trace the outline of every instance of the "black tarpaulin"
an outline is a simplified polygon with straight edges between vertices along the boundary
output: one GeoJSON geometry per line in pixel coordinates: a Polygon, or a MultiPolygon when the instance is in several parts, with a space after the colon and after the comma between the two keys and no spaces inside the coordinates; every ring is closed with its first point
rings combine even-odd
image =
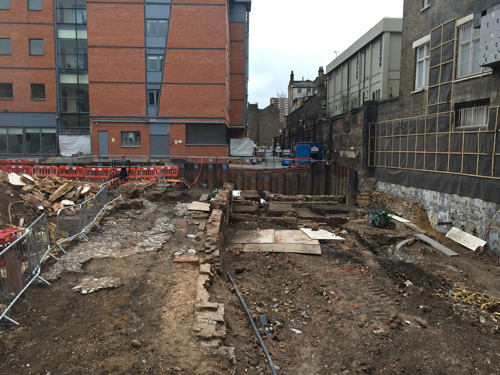
{"type": "MultiPolygon", "coordinates": [[[[498,194],[500,180],[451,174],[446,174],[435,172],[413,171],[397,169],[380,168],[376,168],[374,172],[374,177],[379,181],[434,191],[450,194],[456,194],[461,196],[481,199],[486,201],[500,203],[500,194],[498,194]]],[[[497,164],[500,166],[500,159],[497,164]]]]}

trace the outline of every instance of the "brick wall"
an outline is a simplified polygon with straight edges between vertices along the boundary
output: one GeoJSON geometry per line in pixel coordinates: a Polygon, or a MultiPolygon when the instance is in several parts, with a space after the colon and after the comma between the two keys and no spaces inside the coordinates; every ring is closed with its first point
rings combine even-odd
{"type": "Polygon", "coordinates": [[[88,22],[87,26],[88,32],[88,46],[101,46],[140,47],[144,47],[144,5],[140,4],[113,4],[87,3],[87,16],[88,22]]]}
{"type": "Polygon", "coordinates": [[[119,117],[128,116],[145,116],[146,112],[146,90],[145,85],[111,83],[107,84],[95,83],[89,83],[90,101],[90,114],[94,116],[115,116],[119,117]]]}
{"type": "Polygon", "coordinates": [[[143,123],[99,123],[97,126],[94,122],[91,126],[92,133],[95,134],[93,145],[93,154],[98,156],[98,148],[97,135],[98,131],[104,130],[108,131],[108,149],[109,155],[125,155],[125,159],[129,155],[149,155],[150,145],[149,124],[143,123]],[[139,131],[141,138],[141,147],[121,147],[121,131],[139,131]]]}

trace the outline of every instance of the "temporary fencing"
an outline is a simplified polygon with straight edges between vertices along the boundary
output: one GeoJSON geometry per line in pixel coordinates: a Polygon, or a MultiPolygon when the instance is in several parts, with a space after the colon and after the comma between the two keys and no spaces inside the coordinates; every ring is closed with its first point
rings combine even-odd
{"type": "Polygon", "coordinates": [[[57,215],[53,249],[57,246],[61,251],[65,252],[62,244],[79,236],[86,241],[88,240],[86,233],[93,225],[100,227],[97,220],[109,204],[121,198],[121,196],[111,197],[109,192],[108,183],[104,183],[97,194],[83,202],[72,206],[65,207],[59,210],[57,215]]]}
{"type": "Polygon", "coordinates": [[[136,179],[153,179],[157,177],[157,173],[156,172],[155,167],[139,167],[138,169],[137,167],[135,174],[134,174],[129,177],[136,179]]]}
{"type": "Polygon", "coordinates": [[[31,166],[21,165],[6,165],[8,166],[4,166],[3,170],[8,173],[12,173],[23,174],[31,175],[32,173],[32,168],[31,166]]]}
{"type": "Polygon", "coordinates": [[[155,169],[156,175],[159,180],[163,181],[167,179],[174,179],[179,177],[179,167],[175,166],[157,166],[159,167],[155,167],[155,169]]]}
{"type": "Polygon", "coordinates": [[[59,169],[59,176],[61,177],[70,178],[74,179],[85,178],[85,170],[83,167],[73,166],[60,166],[59,169]]]}
{"type": "Polygon", "coordinates": [[[2,260],[0,264],[0,320],[4,318],[17,325],[17,322],[6,315],[9,310],[21,295],[36,278],[48,284],[50,284],[40,277],[41,265],[42,261],[50,250],[50,242],[47,221],[45,213],[26,229],[26,232],[18,238],[6,248],[0,252],[0,259],[2,260]]]}
{"type": "Polygon", "coordinates": [[[59,174],[59,168],[56,166],[35,165],[34,165],[31,172],[33,176],[39,177],[58,176],[59,174]]]}
{"type": "Polygon", "coordinates": [[[109,178],[110,173],[111,169],[106,167],[88,167],[86,168],[85,169],[85,178],[90,179],[105,179],[109,178]]]}
{"type": "Polygon", "coordinates": [[[105,212],[108,205],[122,197],[109,191],[107,182],[102,184],[98,193],[84,202],[73,206],[66,207],[58,211],[52,246],[49,231],[48,223],[45,214],[39,217],[31,226],[27,228],[25,233],[18,237],[9,239],[10,243],[4,250],[0,245],[0,320],[4,318],[17,325],[17,322],[6,315],[9,310],[31,283],[37,278],[50,285],[47,281],[40,277],[42,261],[49,255],[58,260],[52,253],[57,248],[65,252],[61,244],[81,236],[84,240],[88,240],[86,233],[94,224],[99,228],[98,219],[105,212]]]}

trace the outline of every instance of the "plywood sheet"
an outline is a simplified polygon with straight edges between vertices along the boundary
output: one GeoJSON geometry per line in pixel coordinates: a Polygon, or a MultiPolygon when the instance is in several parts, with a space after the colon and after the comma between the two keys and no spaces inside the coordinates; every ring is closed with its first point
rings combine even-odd
{"type": "Polygon", "coordinates": [[[299,230],[275,230],[275,243],[288,244],[318,244],[318,241],[310,238],[303,232],[299,230]]]}
{"type": "Polygon", "coordinates": [[[486,243],[486,241],[480,239],[453,226],[446,235],[446,237],[451,239],[456,242],[473,251],[476,251],[479,247],[483,247],[486,243]]]}
{"type": "Polygon", "coordinates": [[[322,229],[315,231],[314,231],[310,228],[300,228],[300,230],[306,234],[310,239],[321,240],[333,240],[344,241],[345,239],[330,232],[322,229]]]}
{"type": "Polygon", "coordinates": [[[267,230],[255,230],[243,231],[241,230],[236,232],[231,240],[231,243],[251,244],[274,243],[275,231],[274,229],[269,229],[267,230]]]}
{"type": "Polygon", "coordinates": [[[244,245],[243,250],[245,252],[268,252],[295,253],[317,255],[321,255],[321,246],[318,244],[293,244],[276,243],[272,244],[248,244],[244,245]]]}
{"type": "Polygon", "coordinates": [[[209,212],[210,210],[210,204],[208,203],[194,201],[189,205],[187,209],[190,211],[198,211],[209,212]]]}

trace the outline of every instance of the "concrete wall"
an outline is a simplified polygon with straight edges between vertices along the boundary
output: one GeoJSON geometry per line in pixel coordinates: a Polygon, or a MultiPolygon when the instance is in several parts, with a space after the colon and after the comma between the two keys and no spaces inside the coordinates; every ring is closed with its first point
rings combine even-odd
{"type": "Polygon", "coordinates": [[[445,233],[450,229],[450,226],[438,225],[438,222],[451,222],[453,227],[458,228],[479,238],[484,239],[487,232],[488,232],[487,244],[490,249],[496,252],[500,252],[500,205],[495,203],[485,201],[478,199],[473,199],[452,194],[441,193],[434,191],[414,188],[382,182],[377,182],[377,190],[422,204],[427,211],[430,223],[434,227],[438,230],[445,233]]]}

